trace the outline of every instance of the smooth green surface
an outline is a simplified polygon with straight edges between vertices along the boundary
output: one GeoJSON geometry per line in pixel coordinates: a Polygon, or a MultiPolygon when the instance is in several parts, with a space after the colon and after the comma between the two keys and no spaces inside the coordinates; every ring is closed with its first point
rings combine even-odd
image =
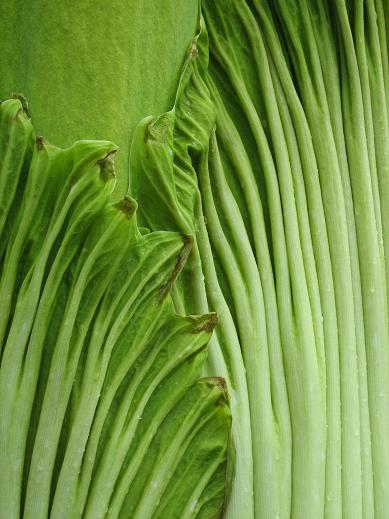
{"type": "Polygon", "coordinates": [[[0,99],[7,99],[13,92],[22,92],[28,99],[37,133],[59,146],[68,146],[78,139],[109,139],[120,147],[116,162],[119,179],[116,193],[122,195],[126,192],[128,180],[128,153],[134,127],[140,119],[148,115],[158,115],[172,107],[180,73],[188,47],[194,35],[198,21],[198,0],[134,0],[104,1],[84,0],[77,2],[70,0],[59,1],[43,0],[6,0],[0,3],[0,99]]]}

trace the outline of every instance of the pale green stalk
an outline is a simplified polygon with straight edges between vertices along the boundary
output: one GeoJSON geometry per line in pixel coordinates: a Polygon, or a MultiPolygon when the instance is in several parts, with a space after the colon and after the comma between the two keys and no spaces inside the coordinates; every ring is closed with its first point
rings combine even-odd
{"type": "MultiPolygon", "coordinates": [[[[306,118],[285,60],[279,40],[267,13],[260,3],[256,3],[261,22],[261,27],[266,37],[266,44],[273,63],[272,73],[276,85],[280,82],[277,92],[281,106],[286,101],[294,127],[300,155],[308,206],[309,218],[318,277],[323,315],[326,369],[327,421],[326,485],[326,491],[325,516],[331,519],[341,516],[341,443],[339,360],[336,311],[331,262],[328,243],[327,230],[318,175],[316,158],[312,143],[312,139],[306,118]],[[284,95],[286,100],[281,102],[284,95]]],[[[292,169],[297,182],[301,182],[297,168],[292,169]]]]}
{"type": "Polygon", "coordinates": [[[362,517],[362,498],[359,393],[353,389],[359,387],[357,344],[353,290],[352,264],[348,232],[346,205],[342,183],[342,179],[322,72],[307,2],[296,5],[293,19],[289,16],[285,4],[281,1],[277,3],[281,17],[289,38],[288,43],[293,50],[293,62],[305,112],[311,132],[318,164],[322,195],[326,219],[333,272],[338,322],[341,384],[342,416],[342,472],[343,516],[353,518],[362,517]],[[302,39],[306,42],[303,48],[302,39]]]}
{"type": "MultiPolygon", "coordinates": [[[[330,19],[331,11],[324,2],[310,1],[309,6],[312,18],[315,22],[313,28],[321,64],[335,142],[341,175],[346,209],[349,240],[352,280],[353,284],[357,352],[358,363],[361,451],[363,517],[370,517],[373,512],[374,502],[369,412],[368,399],[365,334],[363,322],[363,315],[360,271],[354,210],[353,198],[350,181],[349,170],[345,139],[341,97],[338,43],[335,29],[330,19]]],[[[370,163],[374,163],[375,149],[369,146],[370,163]]],[[[377,212],[380,208],[376,204],[377,212]]]]}
{"type": "Polygon", "coordinates": [[[226,513],[226,519],[233,518],[244,512],[248,518],[253,517],[253,469],[251,424],[246,376],[238,334],[231,313],[231,309],[226,302],[218,281],[208,233],[202,212],[202,208],[198,207],[197,223],[198,221],[197,241],[201,257],[209,305],[218,315],[219,323],[215,331],[222,350],[226,365],[226,378],[232,414],[235,418],[232,423],[232,431],[234,443],[236,447],[235,458],[235,485],[240,487],[239,492],[232,492],[226,513]]]}
{"type": "Polygon", "coordinates": [[[226,183],[215,139],[211,144],[209,162],[209,174],[215,185],[211,188],[207,170],[200,170],[200,184],[211,242],[222,265],[230,284],[237,320],[237,329],[239,333],[246,370],[250,405],[253,447],[254,482],[256,510],[262,510],[283,517],[289,505],[288,489],[280,488],[277,482],[285,475],[282,437],[278,436],[274,407],[272,399],[268,344],[269,339],[266,324],[266,315],[260,278],[250,245],[235,201],[226,183]],[[228,228],[231,237],[228,243],[223,228],[228,228]],[[261,327],[254,328],[250,321],[261,323],[261,327]],[[220,218],[215,208],[220,208],[220,218]]]}
{"type": "MultiPolygon", "coordinates": [[[[284,512],[288,512],[290,505],[290,498],[291,448],[291,436],[289,410],[284,373],[282,368],[283,363],[276,296],[274,284],[273,271],[267,242],[267,238],[260,197],[249,158],[234,123],[229,116],[213,81],[209,79],[211,93],[217,109],[217,132],[218,140],[229,157],[233,166],[233,173],[242,187],[250,218],[250,227],[254,240],[256,261],[263,289],[269,345],[270,376],[273,399],[272,403],[277,432],[280,444],[280,463],[284,466],[281,470],[284,490],[284,512]]],[[[216,191],[217,192],[226,187],[219,187],[216,191]]],[[[214,177],[211,173],[210,177],[211,183],[214,177]]]]}
{"type": "MultiPolygon", "coordinates": [[[[376,213],[377,225],[381,231],[379,235],[379,241],[383,240],[384,249],[387,292],[389,291],[389,267],[387,258],[389,257],[389,234],[386,223],[389,219],[388,199],[389,195],[388,185],[389,181],[389,113],[382,108],[385,106],[389,107],[388,62],[388,53],[386,43],[386,29],[381,0],[368,0],[365,8],[366,18],[365,23],[368,28],[365,40],[365,50],[367,57],[367,70],[371,96],[367,101],[371,106],[372,120],[366,124],[374,134],[374,140],[376,152],[377,174],[372,177],[375,207],[380,204],[380,212],[376,213]]],[[[362,87],[363,95],[366,87],[364,83],[362,87]]]]}
{"type": "MultiPolygon", "coordinates": [[[[298,370],[297,365],[298,357],[304,363],[303,372],[317,382],[309,382],[309,401],[305,404],[315,409],[322,405],[323,400],[316,391],[320,378],[316,374],[317,365],[310,356],[316,349],[311,347],[315,342],[313,334],[308,338],[313,329],[310,319],[309,300],[305,282],[301,282],[305,275],[301,279],[301,267],[292,260],[296,245],[291,242],[282,244],[281,238],[284,234],[283,225],[280,221],[281,210],[276,173],[266,138],[251,100],[243,82],[236,72],[238,65],[233,64],[233,55],[228,56],[216,37],[211,41],[211,48],[227,72],[228,78],[234,88],[249,123],[258,147],[258,154],[264,171],[267,188],[275,258],[279,253],[277,249],[281,244],[281,254],[286,255],[288,247],[291,261],[291,280],[293,284],[294,296],[300,300],[296,303],[297,321],[303,319],[305,323],[300,322],[298,329],[305,333],[299,338],[305,346],[298,352],[299,346],[290,344],[291,336],[296,332],[286,331],[294,328],[293,319],[290,312],[293,305],[288,307],[287,297],[289,281],[285,279],[285,285],[278,279],[278,288],[282,294],[284,306],[279,299],[278,305],[284,307],[279,317],[284,340],[284,355],[288,356],[285,361],[290,383],[288,385],[293,430],[297,441],[294,459],[296,463],[293,468],[296,476],[293,480],[298,492],[292,487],[292,503],[296,508],[294,514],[304,513],[304,510],[319,514],[323,506],[324,494],[324,446],[322,439],[325,434],[323,421],[322,430],[323,437],[317,436],[317,425],[307,428],[310,418],[309,414],[304,414],[303,402],[306,397],[307,391],[299,393],[297,381],[295,377],[298,370]],[[311,499],[301,499],[303,488],[308,486],[316,489],[309,493],[311,499]],[[317,456],[310,453],[317,452],[317,456]],[[313,404],[316,397],[317,403],[313,404]]],[[[286,224],[291,232],[291,239],[296,229],[291,222],[286,220],[286,224]]],[[[277,274],[281,278],[289,271],[283,267],[277,274]]],[[[284,183],[285,204],[288,200],[287,189],[284,183]]],[[[300,373],[298,378],[299,382],[306,379],[300,373]]],[[[224,25],[227,20],[222,17],[224,25]]]]}
{"type": "Polygon", "coordinates": [[[386,290],[385,267],[382,248],[377,231],[377,216],[374,206],[374,190],[368,160],[365,123],[363,119],[363,96],[358,71],[358,64],[345,4],[339,0],[336,4],[337,18],[343,43],[342,50],[343,97],[345,113],[347,113],[345,131],[350,167],[350,176],[353,193],[361,276],[367,358],[372,447],[374,474],[374,509],[376,518],[386,517],[386,498],[389,485],[389,439],[386,433],[388,429],[389,381],[387,374],[389,367],[388,303],[386,290]],[[353,124],[349,124],[352,118],[353,124]]]}

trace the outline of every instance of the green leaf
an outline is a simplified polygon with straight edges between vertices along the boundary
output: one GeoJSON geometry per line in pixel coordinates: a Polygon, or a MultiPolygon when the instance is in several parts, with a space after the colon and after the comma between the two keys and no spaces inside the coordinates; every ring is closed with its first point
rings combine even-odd
{"type": "Polygon", "coordinates": [[[0,369],[0,498],[6,518],[57,518],[154,517],[166,513],[173,517],[218,517],[226,500],[226,480],[229,476],[230,418],[226,388],[221,380],[201,379],[209,339],[217,321],[215,314],[185,317],[175,315],[170,292],[190,251],[191,239],[187,236],[170,232],[141,233],[137,225],[136,202],[129,197],[114,205],[110,200],[115,183],[113,160],[116,147],[109,142],[81,141],[66,149],[59,149],[34,136],[34,131],[19,99],[0,104],[0,113],[3,168],[0,185],[5,193],[13,177],[17,184],[5,214],[2,235],[3,254],[0,272],[2,355],[0,369]]]}

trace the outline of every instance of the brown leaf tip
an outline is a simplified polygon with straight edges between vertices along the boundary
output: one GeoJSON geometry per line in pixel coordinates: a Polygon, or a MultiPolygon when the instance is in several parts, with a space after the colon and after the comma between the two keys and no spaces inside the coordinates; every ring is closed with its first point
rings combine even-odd
{"type": "Polygon", "coordinates": [[[42,151],[44,147],[44,140],[42,136],[37,136],[36,139],[36,144],[38,151],[42,151]]]}
{"type": "Polygon", "coordinates": [[[28,102],[25,96],[21,93],[16,92],[11,94],[12,99],[18,99],[20,102],[22,106],[22,110],[29,120],[31,118],[31,114],[29,110],[28,102]]]}
{"type": "Polygon", "coordinates": [[[100,174],[102,178],[105,182],[109,180],[110,179],[115,178],[114,158],[116,151],[117,150],[113,150],[108,153],[105,157],[97,161],[97,165],[99,165],[100,169],[100,174]]]}
{"type": "Polygon", "coordinates": [[[133,216],[137,208],[137,205],[135,201],[128,197],[124,197],[123,199],[116,204],[116,207],[125,214],[125,215],[129,220],[133,216]]]}
{"type": "Polygon", "coordinates": [[[197,59],[199,55],[198,49],[196,43],[197,42],[193,42],[190,48],[189,55],[190,59],[193,60],[197,59]]]}
{"type": "Polygon", "coordinates": [[[158,301],[161,303],[170,291],[172,287],[178,276],[182,270],[190,252],[193,242],[193,238],[189,235],[183,235],[183,242],[184,244],[178,256],[175,266],[168,279],[161,287],[159,293],[158,301]]]}
{"type": "Polygon", "coordinates": [[[211,334],[219,321],[218,316],[216,313],[214,312],[200,316],[190,316],[186,317],[192,322],[192,329],[194,333],[205,332],[211,334]]]}

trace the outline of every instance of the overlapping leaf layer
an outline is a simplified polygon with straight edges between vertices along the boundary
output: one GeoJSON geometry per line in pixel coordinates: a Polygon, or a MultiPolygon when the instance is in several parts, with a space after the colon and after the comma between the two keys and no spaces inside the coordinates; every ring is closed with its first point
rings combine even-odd
{"type": "Polygon", "coordinates": [[[383,0],[204,0],[202,30],[191,47],[173,110],[160,117],[145,119],[138,127],[131,154],[131,184],[141,204],[142,219],[152,228],[178,230],[195,234],[194,247],[173,297],[178,311],[217,311],[220,319],[207,369],[226,377],[231,397],[236,466],[227,518],[344,519],[387,517],[389,484],[389,431],[388,190],[389,157],[388,6],[383,0]]]}
{"type": "Polygon", "coordinates": [[[0,330],[1,352],[0,379],[0,516],[8,519],[81,518],[206,518],[219,516],[224,507],[230,430],[230,417],[224,380],[217,378],[201,378],[208,342],[217,320],[215,314],[184,317],[175,314],[169,293],[191,249],[191,238],[179,232],[148,232],[137,227],[136,202],[129,197],[116,204],[109,202],[115,182],[113,163],[115,148],[110,142],[81,141],[66,149],[58,149],[35,136],[24,99],[11,99],[0,104],[0,249],[0,330]]]}

